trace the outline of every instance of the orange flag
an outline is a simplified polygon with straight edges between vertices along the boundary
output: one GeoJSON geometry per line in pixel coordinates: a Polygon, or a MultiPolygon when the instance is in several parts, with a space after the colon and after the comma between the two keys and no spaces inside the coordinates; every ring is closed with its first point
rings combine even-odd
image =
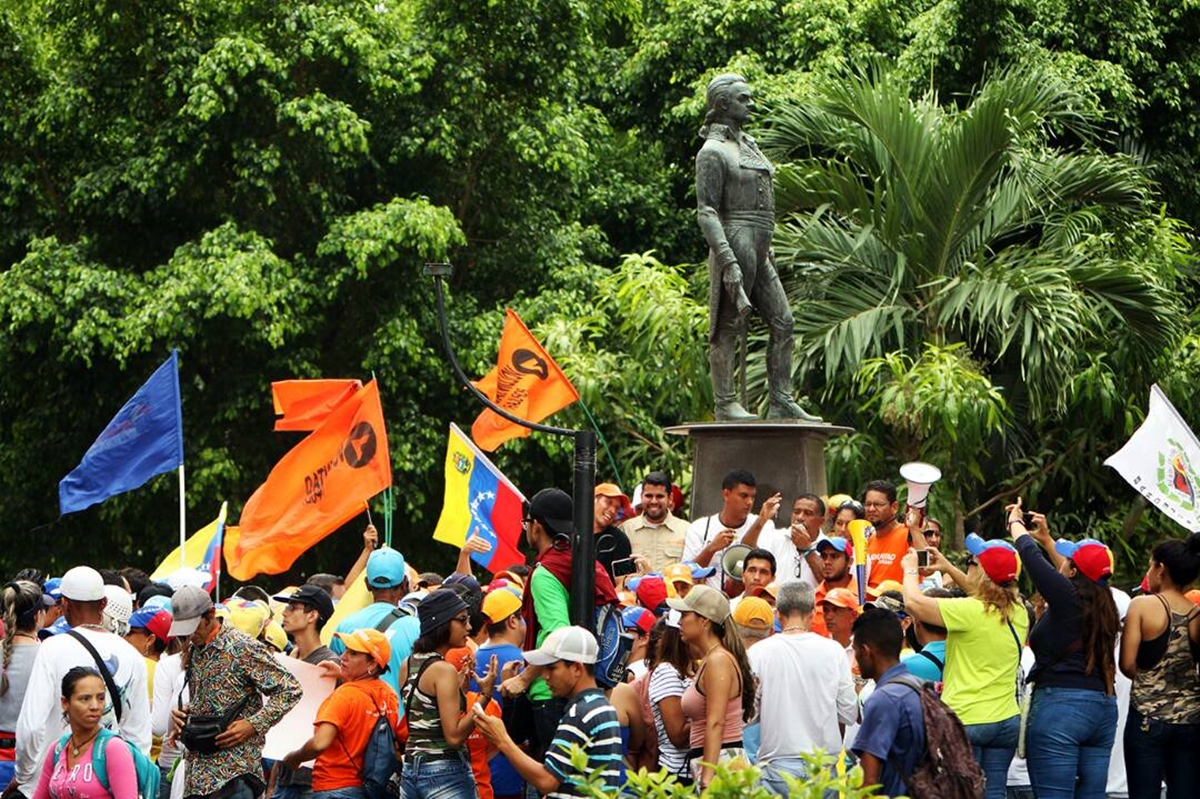
{"type": "Polygon", "coordinates": [[[314,379],[278,381],[272,383],[272,394],[275,413],[280,417],[275,424],[275,431],[314,431],[336,407],[356,393],[363,386],[357,379],[314,379]]]}
{"type": "MultiPolygon", "coordinates": [[[[579,394],[556,363],[529,331],[514,311],[508,308],[499,351],[497,366],[474,385],[503,409],[523,419],[538,422],[578,400],[579,394]]],[[[530,435],[529,429],[506,420],[490,409],[484,409],[472,425],[472,439],[481,449],[491,452],[507,440],[530,435]]]]}
{"type": "Polygon", "coordinates": [[[278,462],[263,485],[256,490],[244,507],[237,530],[226,540],[225,557],[230,576],[245,581],[259,574],[278,574],[290,568],[296,558],[317,542],[363,511],[367,500],[391,484],[390,460],[377,384],[373,380],[333,409],[321,424],[278,462]]]}

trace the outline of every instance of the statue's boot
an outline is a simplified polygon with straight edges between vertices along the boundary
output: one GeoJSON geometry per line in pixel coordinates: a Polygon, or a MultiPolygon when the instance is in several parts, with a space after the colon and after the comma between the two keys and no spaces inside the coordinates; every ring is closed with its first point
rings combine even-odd
{"type": "Polygon", "coordinates": [[[735,347],[738,330],[722,331],[717,340],[711,344],[709,353],[710,369],[715,403],[714,414],[717,421],[745,421],[759,418],[746,410],[736,399],[734,388],[734,369],[735,347]]]}
{"type": "Polygon", "coordinates": [[[768,345],[767,359],[769,390],[769,400],[768,419],[793,419],[808,422],[821,422],[822,418],[805,412],[791,396],[791,372],[794,338],[791,331],[772,331],[768,345]]]}
{"type": "Polygon", "coordinates": [[[822,422],[823,420],[819,417],[808,413],[797,403],[792,398],[785,395],[777,396],[773,393],[770,399],[767,419],[793,419],[808,422],[822,422]]]}

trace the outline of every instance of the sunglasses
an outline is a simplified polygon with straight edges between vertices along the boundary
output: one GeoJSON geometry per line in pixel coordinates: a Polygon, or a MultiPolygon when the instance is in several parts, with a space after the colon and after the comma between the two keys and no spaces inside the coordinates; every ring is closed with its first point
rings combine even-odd
{"type": "Polygon", "coordinates": [[[462,614],[451,619],[451,620],[459,623],[465,626],[469,625],[469,614],[462,614]]]}
{"type": "Polygon", "coordinates": [[[978,561],[974,558],[968,558],[965,563],[965,567],[969,568],[969,567],[978,565],[978,561]]]}

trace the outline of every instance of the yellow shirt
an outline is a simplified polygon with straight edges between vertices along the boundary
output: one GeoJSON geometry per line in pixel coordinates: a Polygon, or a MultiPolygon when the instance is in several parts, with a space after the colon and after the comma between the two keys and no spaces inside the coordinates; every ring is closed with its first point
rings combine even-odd
{"type": "Polygon", "coordinates": [[[997,612],[987,608],[978,598],[936,599],[945,626],[948,631],[942,699],[960,718],[964,725],[1001,722],[1019,714],[1016,696],[1016,684],[1021,652],[1018,641],[1024,641],[1030,623],[1023,604],[1015,604],[1010,611],[1011,623],[1017,637],[997,612]]]}

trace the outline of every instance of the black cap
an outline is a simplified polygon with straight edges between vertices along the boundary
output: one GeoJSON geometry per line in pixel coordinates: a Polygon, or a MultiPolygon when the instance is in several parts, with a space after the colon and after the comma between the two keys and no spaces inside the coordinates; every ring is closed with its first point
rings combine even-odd
{"type": "Polygon", "coordinates": [[[457,592],[451,589],[439,589],[427,595],[420,603],[417,608],[420,625],[420,635],[424,636],[449,623],[454,616],[468,609],[467,605],[457,592]]]}
{"type": "Polygon", "coordinates": [[[272,597],[276,601],[287,603],[299,603],[315,609],[318,613],[319,623],[323,625],[333,615],[334,607],[330,595],[319,586],[306,584],[300,587],[293,594],[283,594],[272,597]]]}
{"type": "Polygon", "coordinates": [[[573,528],[573,502],[570,496],[560,489],[554,488],[547,488],[541,490],[534,495],[529,504],[529,513],[530,517],[540,522],[554,535],[570,535],[573,528]]]}

